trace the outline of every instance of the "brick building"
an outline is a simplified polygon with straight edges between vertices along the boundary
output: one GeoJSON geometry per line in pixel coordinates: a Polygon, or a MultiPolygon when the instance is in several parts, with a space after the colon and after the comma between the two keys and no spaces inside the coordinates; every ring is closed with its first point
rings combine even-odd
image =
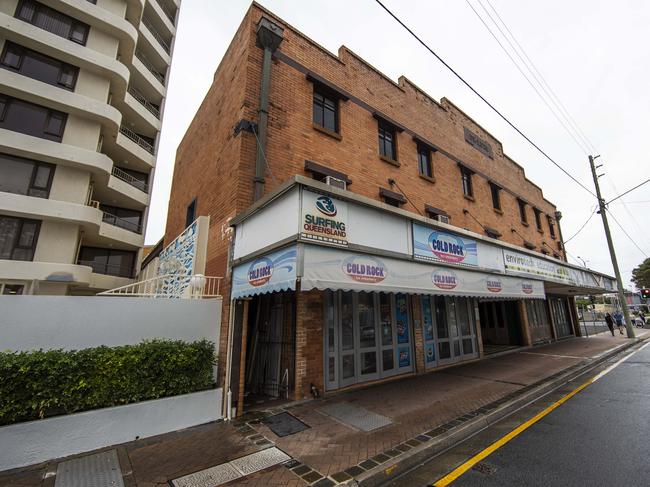
{"type": "Polygon", "coordinates": [[[206,274],[226,276],[220,352],[223,379],[230,381],[235,405],[245,397],[291,395],[296,398],[308,396],[314,387],[321,393],[406,373],[416,373],[501,350],[579,333],[571,296],[580,291],[598,292],[611,287],[610,278],[568,265],[561,241],[560,213],[535,184],[527,179],[523,168],[505,154],[501,143],[448,99],[437,102],[403,76],[395,83],[343,46],[336,56],[253,2],[214,75],[214,81],[178,149],[165,240],[170,241],[198,215],[211,216],[206,274]]]}

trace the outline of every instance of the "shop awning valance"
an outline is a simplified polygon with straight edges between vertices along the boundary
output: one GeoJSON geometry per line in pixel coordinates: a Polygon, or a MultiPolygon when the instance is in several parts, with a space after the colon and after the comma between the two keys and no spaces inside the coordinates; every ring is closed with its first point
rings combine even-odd
{"type": "Polygon", "coordinates": [[[394,292],[421,294],[466,296],[493,299],[505,298],[516,299],[545,299],[544,285],[542,281],[465,270],[363,254],[330,248],[309,245],[304,247],[304,274],[301,279],[301,290],[318,289],[394,292]]]}
{"type": "Polygon", "coordinates": [[[296,282],[297,251],[295,245],[266,254],[252,261],[236,266],[233,270],[233,283],[231,295],[231,299],[235,299],[250,296],[278,291],[295,290],[296,282]]]}

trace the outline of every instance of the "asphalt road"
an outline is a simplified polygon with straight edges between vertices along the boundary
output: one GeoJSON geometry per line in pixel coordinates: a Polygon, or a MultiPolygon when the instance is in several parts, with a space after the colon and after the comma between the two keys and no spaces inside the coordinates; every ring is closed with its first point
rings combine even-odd
{"type": "MultiPolygon", "coordinates": [[[[488,456],[453,482],[452,486],[650,486],[650,346],[635,351],[632,356],[488,456]]],[[[392,482],[391,485],[408,486],[422,486],[431,485],[484,449],[564,396],[619,358],[580,378],[459,445],[392,482]]]]}

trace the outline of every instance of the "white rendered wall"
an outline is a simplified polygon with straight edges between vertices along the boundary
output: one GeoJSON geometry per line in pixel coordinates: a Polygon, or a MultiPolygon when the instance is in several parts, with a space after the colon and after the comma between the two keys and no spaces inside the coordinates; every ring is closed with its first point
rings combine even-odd
{"type": "Polygon", "coordinates": [[[0,296],[0,350],[24,351],[38,349],[81,349],[104,345],[113,346],[138,343],[145,339],[162,338],[189,341],[207,339],[217,344],[219,339],[222,299],[201,299],[193,300],[100,296],[27,296],[0,296]]]}

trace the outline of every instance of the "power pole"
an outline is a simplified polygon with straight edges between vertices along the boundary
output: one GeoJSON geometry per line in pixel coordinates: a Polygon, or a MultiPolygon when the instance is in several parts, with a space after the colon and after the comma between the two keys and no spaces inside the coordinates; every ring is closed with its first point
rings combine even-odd
{"type": "Polygon", "coordinates": [[[619,302],[622,308],[626,324],[627,338],[634,338],[635,334],[630,317],[629,311],[625,297],[623,284],[616,256],[607,218],[605,200],[602,198],[598,178],[594,161],[594,157],[590,155],[589,160],[597,196],[601,216],[603,223],[607,241],[611,259],[614,270],[617,283],[619,302]]]}

